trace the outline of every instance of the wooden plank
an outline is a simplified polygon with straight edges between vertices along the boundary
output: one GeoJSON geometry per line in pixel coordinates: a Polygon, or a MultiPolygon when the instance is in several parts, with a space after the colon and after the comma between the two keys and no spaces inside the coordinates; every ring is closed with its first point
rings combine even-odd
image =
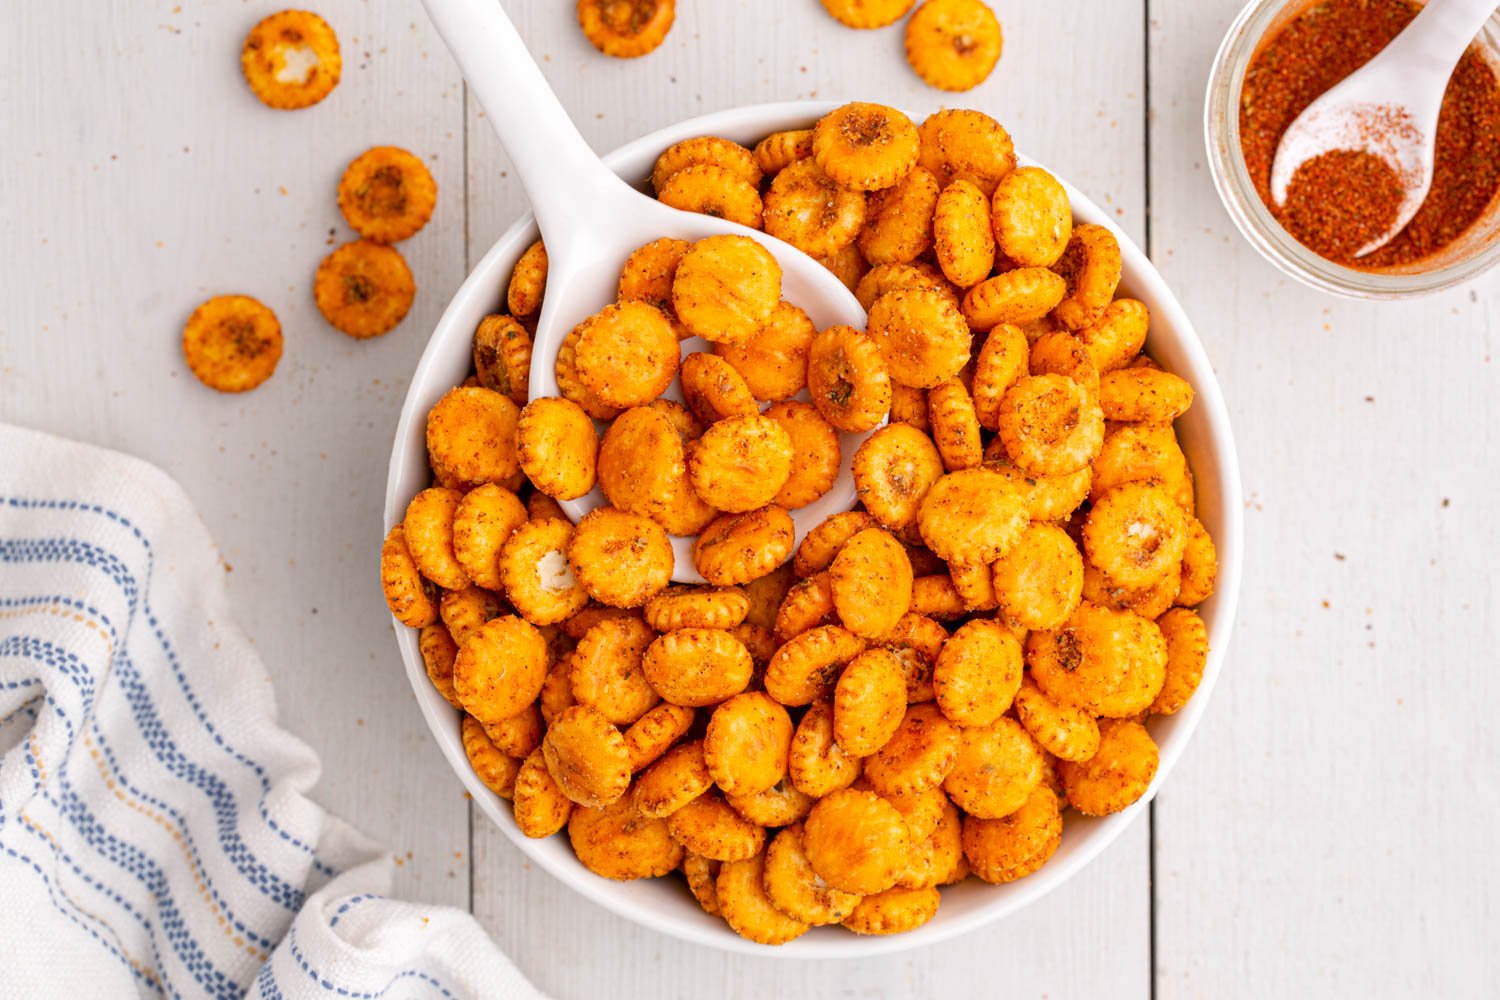
{"type": "Polygon", "coordinates": [[[278,690],[282,722],[316,748],[325,765],[316,798],[402,855],[399,893],[463,905],[467,900],[467,806],[414,706],[381,600],[376,573],[384,483],[392,432],[409,374],[446,299],[463,275],[462,91],[459,79],[417,6],[324,0],[318,8],[340,34],[345,63],[342,83],[324,103],[302,112],[276,112],[257,103],[240,77],[239,50],[247,29],[276,5],[63,0],[15,7],[0,52],[0,212],[0,272],[8,276],[0,318],[0,418],[122,449],[159,463],[185,485],[222,548],[239,622],[258,644],[278,690]],[[411,316],[384,339],[357,343],[324,324],[310,298],[313,270],[333,244],[351,237],[336,208],[335,185],[346,162],[365,148],[382,142],[406,146],[430,163],[442,192],[434,220],[402,247],[421,289],[411,316]],[[180,357],[180,326],[201,299],[229,290],[255,294],[279,314],[287,342],[274,379],[244,397],[216,395],[193,379],[180,357]]]}
{"type": "MultiPolygon", "coordinates": [[[[506,4],[565,104],[596,149],[607,150],[635,136],[692,115],[767,99],[856,97],[896,104],[921,115],[944,105],[985,108],[1009,126],[1023,150],[1055,167],[1116,212],[1124,226],[1140,238],[1144,227],[1144,18],[1141,4],[1096,2],[1041,8],[1013,5],[1004,11],[1008,48],[994,77],[973,94],[945,95],[923,86],[903,64],[900,29],[851,33],[809,2],[768,7],[748,4],[678,5],[678,23],[662,49],[641,61],[617,62],[601,58],[582,40],[568,4],[506,4]]],[[[1003,923],[940,946],[869,962],[795,963],[723,955],[640,929],[584,900],[531,866],[498,830],[474,813],[474,911],[503,947],[540,986],[555,996],[747,997],[788,994],[878,996],[992,995],[1001,980],[1008,995],[1145,996],[1149,990],[1149,830],[1143,819],[1077,879],[1027,911],[1003,923]]],[[[523,194],[486,122],[471,101],[468,120],[469,256],[472,264],[524,208],[523,194]]]]}
{"type": "Polygon", "coordinates": [[[1494,782],[1500,751],[1488,732],[1500,685],[1494,666],[1500,591],[1491,565],[1500,537],[1492,491],[1500,476],[1495,385],[1496,312],[1493,277],[1443,295],[1400,304],[1346,303],[1302,288],[1263,261],[1232,227],[1204,165],[1201,104],[1210,58],[1241,0],[1213,0],[1197,4],[1151,4],[1152,222],[1159,263],[1198,325],[1233,411],[1247,496],[1246,571],[1238,625],[1226,672],[1197,738],[1156,804],[1156,985],[1161,996],[1494,996],[1500,983],[1493,933],[1500,868],[1493,846],[1500,808],[1494,782]]]}

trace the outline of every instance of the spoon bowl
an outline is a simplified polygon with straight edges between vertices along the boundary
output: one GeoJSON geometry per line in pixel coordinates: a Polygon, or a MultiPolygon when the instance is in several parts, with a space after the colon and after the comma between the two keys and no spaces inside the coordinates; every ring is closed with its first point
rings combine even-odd
{"type": "MultiPolygon", "coordinates": [[[[560,395],[554,362],[563,339],[581,322],[615,300],[620,269],[631,251],[662,237],[694,241],[715,235],[736,234],[754,239],[772,254],[782,271],[782,298],[802,308],[819,330],[839,323],[864,328],[866,314],[848,288],[820,263],[789,244],[730,221],[674,209],[624,183],[588,146],[558,101],[497,0],[423,0],[430,17],[453,54],[511,158],[536,215],[548,256],[546,291],[533,342],[529,394],[532,399],[560,395]]],[[[817,501],[791,512],[797,540],[832,513],[851,509],[857,501],[850,462],[865,434],[841,434],[842,467],[834,486],[817,501]]],[[[673,536],[675,582],[703,583],[693,563],[691,538],[673,536]]],[[[608,502],[598,487],[583,497],[560,504],[573,521],[608,502]]],[[[692,338],[680,344],[684,353],[712,349],[704,340],[692,338]]],[[[680,386],[674,381],[667,398],[681,399],[680,386]]]]}
{"type": "MultiPolygon", "coordinates": [[[[768,249],[782,269],[782,298],[802,308],[819,331],[839,323],[864,328],[866,314],[848,288],[821,264],[782,241],[725,220],[673,209],[627,186],[629,211],[601,219],[596,245],[555,256],[549,239],[547,288],[534,340],[529,392],[531,399],[560,395],[553,360],[563,339],[575,326],[614,300],[621,267],[631,251],[663,236],[691,242],[726,232],[749,236],[768,249]]],[[[851,509],[857,501],[851,468],[853,454],[870,433],[840,433],[841,468],[834,486],[817,501],[791,511],[797,540],[831,514],[851,509]]],[[[704,582],[694,565],[691,537],[670,536],[674,552],[673,580],[682,583],[704,582]]],[[[595,508],[609,503],[598,487],[579,499],[558,502],[566,514],[575,522],[595,508]]],[[[695,336],[681,342],[681,353],[710,352],[713,345],[695,336]]],[[[665,398],[683,400],[680,384],[675,378],[665,398]]]]}

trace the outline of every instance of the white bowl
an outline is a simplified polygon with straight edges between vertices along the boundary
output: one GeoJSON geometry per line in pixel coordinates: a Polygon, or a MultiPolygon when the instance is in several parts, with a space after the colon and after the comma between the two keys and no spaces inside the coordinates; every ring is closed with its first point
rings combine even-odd
{"type": "MultiPolygon", "coordinates": [[[[1196,401],[1177,427],[1196,477],[1199,516],[1218,545],[1219,573],[1217,593],[1199,609],[1207,625],[1210,649],[1205,673],[1195,696],[1175,715],[1150,719],[1149,728],[1160,747],[1160,765],[1153,785],[1139,802],[1119,814],[1097,819],[1068,814],[1060,849],[1038,872],[1016,882],[996,887],[974,879],[942,890],[942,906],[931,922],[914,932],[888,937],[859,937],[840,928],[818,928],[778,949],[757,945],[734,934],[720,918],[704,914],[678,878],[615,883],[590,873],[576,860],[563,834],[542,840],[527,839],[517,828],[508,803],[481,784],[469,765],[460,741],[460,716],[431,686],[419,651],[416,632],[396,623],[396,637],[415,695],[441,749],[476,804],[538,865],[589,899],[644,926],[699,944],[755,955],[824,959],[862,957],[933,944],[1012,914],[1067,880],[1116,838],[1146,806],[1185,749],[1221,671],[1232,624],[1240,580],[1242,541],[1241,485],[1227,411],[1208,358],[1181,306],[1140,249],[1091,201],[1067,185],[1076,219],[1108,226],[1119,239],[1123,261],[1122,293],[1144,301],[1153,319],[1146,347],[1165,368],[1187,378],[1196,389],[1196,401]]],[[[512,265],[538,234],[531,215],[518,220],[479,262],[447,307],[412,378],[396,433],[386,493],[385,529],[402,519],[407,501],[431,480],[425,449],[425,415],[439,398],[470,373],[472,333],[482,317],[501,308],[512,265]]],[[[626,144],[604,158],[622,176],[644,183],[660,151],[684,138],[712,134],[751,144],[773,131],[806,127],[835,105],[824,102],[788,102],[744,107],[693,118],[626,144]]]]}

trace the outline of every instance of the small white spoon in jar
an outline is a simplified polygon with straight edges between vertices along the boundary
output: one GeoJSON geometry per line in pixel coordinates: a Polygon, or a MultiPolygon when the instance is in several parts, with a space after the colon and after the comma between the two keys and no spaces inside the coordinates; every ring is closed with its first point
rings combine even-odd
{"type": "Polygon", "coordinates": [[[1292,123],[1279,142],[1270,177],[1270,191],[1276,206],[1284,205],[1292,178],[1304,163],[1335,150],[1369,153],[1384,162],[1399,180],[1404,195],[1387,230],[1356,250],[1356,259],[1382,248],[1406,226],[1424,202],[1432,182],[1437,124],[1444,94],[1455,66],[1495,8],[1495,0],[1430,0],[1410,24],[1372,59],[1315,100],[1292,123]]]}
{"type": "MultiPolygon", "coordinates": [[[[424,6],[504,145],[530,201],[548,253],[548,274],[544,299],[534,338],[529,390],[531,398],[560,395],[553,364],[560,344],[577,324],[615,300],[620,269],[630,252],[663,236],[692,241],[723,234],[751,236],[770,252],[782,269],[782,298],[802,308],[819,330],[841,323],[863,329],[867,316],[850,291],[824,266],[787,243],[728,221],[674,209],[636,190],[603,165],[574,126],[497,0],[424,0],[424,6]]],[[[866,434],[843,434],[841,471],[833,488],[817,501],[792,512],[798,540],[830,514],[851,509],[857,501],[849,461],[866,434]]],[[[702,582],[692,559],[692,539],[674,536],[674,581],[702,582]]],[[[560,503],[574,521],[607,501],[598,488],[584,497],[560,503]]],[[[684,353],[712,347],[696,337],[682,343],[684,353]]],[[[670,395],[681,398],[675,382],[670,395]]]]}

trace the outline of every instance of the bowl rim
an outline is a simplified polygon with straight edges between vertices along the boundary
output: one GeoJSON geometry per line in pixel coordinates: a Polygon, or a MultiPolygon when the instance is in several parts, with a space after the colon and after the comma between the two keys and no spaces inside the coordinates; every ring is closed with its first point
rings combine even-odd
{"type": "MultiPolygon", "coordinates": [[[[528,859],[589,900],[641,926],[689,942],[754,956],[805,959],[862,958],[899,952],[948,940],[1017,912],[1064,883],[1110,846],[1151,802],[1194,734],[1222,671],[1238,603],[1243,545],[1243,508],[1240,472],[1227,407],[1205,350],[1183,308],[1149,259],[1099,206],[1058,175],[1070,198],[1075,215],[1109,228],[1119,241],[1125,278],[1152,299],[1153,331],[1163,330],[1187,362],[1207,432],[1203,448],[1216,457],[1219,488],[1216,497],[1222,525],[1215,539],[1219,562],[1209,653],[1200,685],[1189,703],[1174,716],[1173,738],[1160,742],[1160,764],[1146,795],[1124,811],[1094,821],[1079,848],[1023,880],[1012,883],[990,903],[905,934],[886,936],[808,935],[773,949],[742,938],[726,926],[662,916],[622,889],[629,885],[594,876],[568,852],[564,858],[538,847],[553,840],[532,841],[519,832],[500,799],[475,776],[460,741],[455,710],[431,687],[413,630],[391,618],[410,684],[427,725],[448,763],[474,801],[528,859]]],[[[409,381],[391,452],[381,534],[402,519],[410,490],[402,484],[414,445],[414,424],[425,419],[424,397],[433,369],[443,364],[451,330],[478,298],[496,301],[499,274],[509,273],[506,261],[519,255],[534,237],[535,217],[527,211],[502,233],[471,270],[445,308],[409,381]]],[[[844,102],[818,100],[745,105],[684,119],[621,145],[602,158],[612,168],[624,173],[624,165],[648,155],[647,164],[667,145],[691,137],[753,127],[766,132],[805,126],[844,102]]],[[[1041,165],[1022,155],[1021,162],[1041,165]]]]}

